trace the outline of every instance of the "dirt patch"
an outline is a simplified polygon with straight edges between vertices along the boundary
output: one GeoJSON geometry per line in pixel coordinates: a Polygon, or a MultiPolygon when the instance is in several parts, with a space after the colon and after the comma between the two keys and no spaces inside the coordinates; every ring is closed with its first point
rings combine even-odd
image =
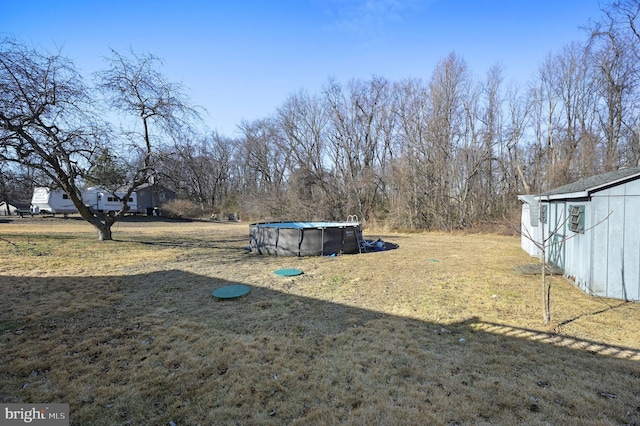
{"type": "MultiPolygon", "coordinates": [[[[512,268],[519,274],[524,275],[541,275],[542,271],[542,267],[541,263],[533,264],[528,264],[516,265],[512,268]]],[[[561,276],[563,275],[563,271],[553,265],[547,264],[549,265],[545,265],[545,270],[546,274],[551,274],[561,276]]]]}

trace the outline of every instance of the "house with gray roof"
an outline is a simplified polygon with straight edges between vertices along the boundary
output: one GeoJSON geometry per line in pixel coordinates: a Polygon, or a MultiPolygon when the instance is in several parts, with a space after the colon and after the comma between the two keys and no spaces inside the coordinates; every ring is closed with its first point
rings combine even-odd
{"type": "Polygon", "coordinates": [[[522,195],[518,197],[522,202],[521,243],[523,249],[533,256],[540,256],[544,245],[546,259],[587,294],[616,299],[640,301],[640,167],[631,167],[594,176],[535,195],[522,195]]]}
{"type": "Polygon", "coordinates": [[[26,212],[30,212],[30,203],[27,201],[12,201],[14,202],[6,201],[2,201],[0,204],[0,216],[7,216],[14,215],[18,216],[26,212]]]}

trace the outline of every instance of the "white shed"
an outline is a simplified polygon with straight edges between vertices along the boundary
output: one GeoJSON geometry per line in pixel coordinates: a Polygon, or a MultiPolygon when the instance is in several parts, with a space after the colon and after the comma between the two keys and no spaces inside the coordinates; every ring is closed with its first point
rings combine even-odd
{"type": "Polygon", "coordinates": [[[535,196],[525,195],[518,195],[519,200],[523,201],[521,217],[521,248],[532,256],[541,257],[541,250],[538,244],[541,240],[540,211],[540,204],[538,200],[535,196]]]}
{"type": "Polygon", "coordinates": [[[577,286],[589,294],[618,299],[640,301],[640,167],[622,169],[588,178],[533,196],[518,196],[523,203],[523,230],[525,220],[529,220],[529,234],[536,243],[530,241],[530,246],[525,247],[523,234],[523,248],[532,255],[540,255],[538,248],[544,236],[547,260],[563,271],[564,276],[574,281],[577,286]],[[530,213],[525,218],[525,209],[531,213],[537,204],[536,216],[541,219],[535,227],[530,213]]]}

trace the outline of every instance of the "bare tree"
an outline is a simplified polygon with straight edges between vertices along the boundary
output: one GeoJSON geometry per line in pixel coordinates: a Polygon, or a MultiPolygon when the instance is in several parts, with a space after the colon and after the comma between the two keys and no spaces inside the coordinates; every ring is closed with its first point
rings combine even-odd
{"type": "Polygon", "coordinates": [[[290,171],[291,153],[287,148],[282,134],[274,119],[263,119],[250,122],[244,121],[239,127],[243,134],[238,153],[242,194],[246,202],[246,209],[252,213],[269,216],[281,216],[285,211],[282,200],[286,184],[286,178],[290,171]]]}
{"type": "Polygon", "coordinates": [[[503,182],[501,186],[503,190],[501,192],[506,205],[506,197],[515,199],[520,190],[527,194],[531,193],[530,178],[527,176],[525,159],[526,153],[524,136],[530,113],[530,104],[521,93],[518,86],[512,85],[507,89],[505,110],[506,118],[502,128],[504,149],[502,154],[499,159],[503,182]]]}
{"type": "Polygon", "coordinates": [[[624,164],[624,150],[623,137],[628,129],[635,131],[634,121],[631,114],[633,110],[632,105],[638,81],[638,75],[640,68],[638,64],[638,40],[635,23],[637,14],[640,7],[637,2],[626,1],[614,3],[609,9],[603,10],[604,16],[602,20],[594,25],[591,30],[590,44],[591,58],[598,83],[599,93],[602,105],[599,111],[601,127],[604,137],[603,161],[605,171],[614,170],[624,164]]]}
{"type": "Polygon", "coordinates": [[[601,75],[606,93],[605,101],[607,113],[601,115],[608,118],[602,122],[606,123],[607,135],[613,139],[619,135],[618,146],[613,146],[612,142],[607,141],[607,154],[619,156],[619,162],[624,165],[635,165],[640,163],[640,126],[638,96],[638,83],[640,79],[640,0],[620,0],[612,3],[603,11],[603,18],[591,27],[591,36],[590,41],[594,46],[595,66],[601,75]],[[619,133],[615,133],[619,126],[619,133]]]}
{"type": "Polygon", "coordinates": [[[320,216],[326,219],[330,217],[337,201],[335,192],[332,188],[326,164],[328,157],[327,135],[328,115],[326,104],[317,96],[311,96],[303,90],[288,97],[277,112],[277,123],[283,135],[285,147],[291,154],[291,174],[288,181],[288,189],[290,197],[302,214],[309,218],[320,216]]]}
{"type": "Polygon", "coordinates": [[[184,139],[176,143],[172,150],[172,155],[161,155],[162,161],[157,165],[156,170],[161,178],[170,183],[183,196],[197,203],[202,209],[209,208],[215,210],[219,209],[229,190],[230,165],[235,154],[232,140],[214,132],[194,139],[184,139]]]}
{"type": "Polygon", "coordinates": [[[464,95],[468,94],[469,74],[465,61],[454,53],[451,53],[436,66],[429,84],[429,96],[430,108],[432,112],[427,130],[429,140],[433,141],[434,159],[433,163],[435,182],[435,192],[433,202],[437,204],[435,209],[438,213],[433,218],[439,222],[438,228],[463,226],[458,217],[459,207],[456,202],[456,198],[460,195],[455,186],[456,175],[459,171],[456,161],[458,149],[461,145],[466,116],[463,107],[464,95]]]}
{"type": "MultiPolygon", "coordinates": [[[[156,186],[158,175],[156,168],[160,160],[159,149],[162,145],[181,138],[190,131],[192,122],[200,117],[195,107],[190,104],[180,84],[169,82],[155,67],[162,63],[156,56],[149,54],[138,54],[132,51],[127,57],[112,49],[110,58],[106,58],[108,69],[96,73],[98,88],[105,96],[111,107],[122,115],[125,120],[121,136],[124,140],[123,153],[130,152],[136,153],[141,163],[136,166],[127,185],[125,198],[129,197],[135,189],[144,183],[149,182],[156,186]]],[[[157,200],[153,200],[153,205],[157,206],[157,200]]],[[[156,193],[155,187],[151,194],[156,193]]]]}
{"type": "Polygon", "coordinates": [[[49,182],[42,182],[61,189],[67,193],[82,217],[96,228],[100,239],[111,239],[110,227],[114,221],[130,209],[125,198],[121,211],[114,218],[84,205],[79,185],[93,165],[96,155],[105,145],[108,126],[98,121],[92,113],[94,106],[89,88],[84,83],[71,61],[58,54],[48,54],[28,47],[12,40],[5,39],[0,42],[0,160],[19,164],[27,168],[40,171],[49,182]]]}
{"type": "Polygon", "coordinates": [[[32,168],[24,167],[18,164],[10,162],[0,162],[0,200],[7,201],[6,209],[3,214],[10,215],[11,213],[9,202],[16,201],[26,201],[30,199],[33,192],[33,182],[37,180],[37,177],[40,173],[32,168]]]}
{"type": "Polygon", "coordinates": [[[347,202],[343,214],[343,218],[349,214],[357,214],[362,220],[366,221],[374,217],[375,208],[384,206],[387,197],[384,178],[391,151],[394,116],[391,112],[390,84],[386,79],[376,77],[366,82],[352,80],[344,90],[336,81],[330,81],[324,93],[329,113],[329,126],[327,137],[330,148],[330,157],[333,162],[333,177],[340,183],[341,191],[347,202]]]}
{"type": "Polygon", "coordinates": [[[392,170],[390,185],[394,190],[393,201],[397,217],[395,222],[402,226],[413,228],[429,227],[430,223],[428,210],[431,208],[432,184],[435,180],[433,163],[434,159],[434,152],[431,148],[432,141],[427,137],[427,128],[431,112],[428,100],[428,89],[422,81],[415,79],[409,79],[395,85],[392,107],[396,115],[397,136],[395,148],[397,155],[391,166],[392,170]]]}
{"type": "MultiPolygon", "coordinates": [[[[501,65],[495,65],[488,70],[486,81],[482,88],[482,97],[484,101],[480,119],[482,126],[481,134],[483,143],[481,159],[481,177],[480,181],[482,185],[477,192],[482,198],[476,202],[481,206],[480,211],[483,216],[487,217],[492,215],[496,210],[499,197],[497,185],[503,181],[499,177],[499,173],[505,171],[499,169],[499,159],[503,157],[506,150],[503,144],[503,104],[502,93],[503,73],[501,65]]],[[[507,191],[499,191],[503,193],[507,191]]]]}

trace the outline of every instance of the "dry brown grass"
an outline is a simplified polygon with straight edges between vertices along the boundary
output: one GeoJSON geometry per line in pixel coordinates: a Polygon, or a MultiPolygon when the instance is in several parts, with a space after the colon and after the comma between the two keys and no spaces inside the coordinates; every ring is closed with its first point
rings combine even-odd
{"type": "Polygon", "coordinates": [[[561,278],[553,279],[553,325],[542,325],[539,276],[517,275],[513,266],[533,262],[519,247],[519,238],[484,234],[364,234],[399,244],[398,250],[330,258],[275,258],[248,254],[243,248],[248,242],[248,224],[127,220],[114,228],[116,241],[99,243],[92,228],[79,220],[34,218],[0,224],[0,283],[4,302],[0,310],[1,402],[69,402],[72,424],[126,424],[316,424],[637,424],[640,420],[640,304],[588,297],[561,278]],[[238,300],[214,301],[211,291],[230,282],[251,285],[251,294],[238,300]],[[301,268],[305,274],[294,278],[279,278],[272,271],[285,267],[301,268]]]}

